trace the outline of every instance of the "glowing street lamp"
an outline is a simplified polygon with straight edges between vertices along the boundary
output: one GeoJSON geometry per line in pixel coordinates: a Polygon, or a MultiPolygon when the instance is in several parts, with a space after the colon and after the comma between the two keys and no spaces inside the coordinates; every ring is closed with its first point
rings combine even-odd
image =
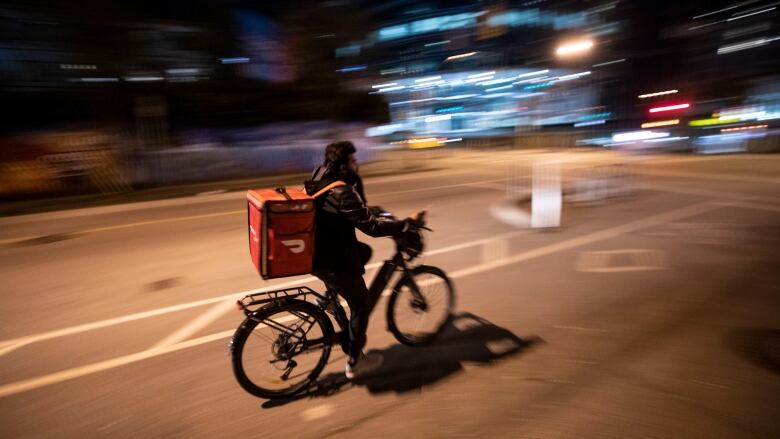
{"type": "Polygon", "coordinates": [[[593,40],[587,39],[575,41],[565,43],[559,46],[556,50],[556,56],[564,57],[582,54],[591,50],[594,45],[593,40]]]}

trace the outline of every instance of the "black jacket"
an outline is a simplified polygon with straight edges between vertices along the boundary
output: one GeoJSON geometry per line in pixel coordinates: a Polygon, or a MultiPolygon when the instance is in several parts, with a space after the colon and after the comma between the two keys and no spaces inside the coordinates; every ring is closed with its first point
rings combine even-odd
{"type": "Polygon", "coordinates": [[[312,195],[332,182],[339,180],[345,181],[348,185],[332,189],[315,200],[316,222],[313,268],[314,272],[322,270],[340,273],[356,273],[361,274],[365,272],[361,260],[355,228],[372,237],[399,235],[405,227],[405,221],[392,220],[376,216],[366,205],[359,192],[362,192],[362,183],[357,176],[345,177],[325,168],[318,168],[314,173],[311,180],[305,182],[306,193],[312,195]]]}

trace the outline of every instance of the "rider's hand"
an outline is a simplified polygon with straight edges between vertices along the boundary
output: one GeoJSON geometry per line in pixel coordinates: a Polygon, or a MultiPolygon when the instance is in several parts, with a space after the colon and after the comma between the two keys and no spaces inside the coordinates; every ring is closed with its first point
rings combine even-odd
{"type": "Polygon", "coordinates": [[[411,229],[420,229],[425,228],[425,220],[424,222],[425,211],[422,211],[413,217],[408,217],[404,220],[405,224],[404,231],[411,229]]]}

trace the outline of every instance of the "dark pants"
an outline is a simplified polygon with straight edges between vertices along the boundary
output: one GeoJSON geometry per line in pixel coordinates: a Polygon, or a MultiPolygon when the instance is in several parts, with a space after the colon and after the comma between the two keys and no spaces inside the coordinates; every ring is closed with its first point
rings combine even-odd
{"type": "MultiPolygon", "coordinates": [[[[357,272],[353,273],[325,271],[315,271],[313,274],[324,282],[328,290],[335,292],[345,299],[350,309],[349,334],[349,345],[346,351],[352,361],[358,358],[367,341],[366,333],[370,315],[378,297],[371,297],[361,274],[357,272]]],[[[371,258],[371,248],[366,244],[358,243],[363,266],[371,258]]]]}

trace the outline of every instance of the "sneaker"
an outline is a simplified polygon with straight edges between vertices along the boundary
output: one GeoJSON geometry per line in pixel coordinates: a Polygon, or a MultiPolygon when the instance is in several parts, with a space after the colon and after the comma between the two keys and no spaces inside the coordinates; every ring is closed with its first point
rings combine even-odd
{"type": "Polygon", "coordinates": [[[369,354],[361,354],[356,363],[352,365],[348,359],[345,369],[345,374],[348,379],[352,379],[356,376],[364,375],[376,370],[383,364],[383,357],[378,353],[373,353],[369,354]]]}

